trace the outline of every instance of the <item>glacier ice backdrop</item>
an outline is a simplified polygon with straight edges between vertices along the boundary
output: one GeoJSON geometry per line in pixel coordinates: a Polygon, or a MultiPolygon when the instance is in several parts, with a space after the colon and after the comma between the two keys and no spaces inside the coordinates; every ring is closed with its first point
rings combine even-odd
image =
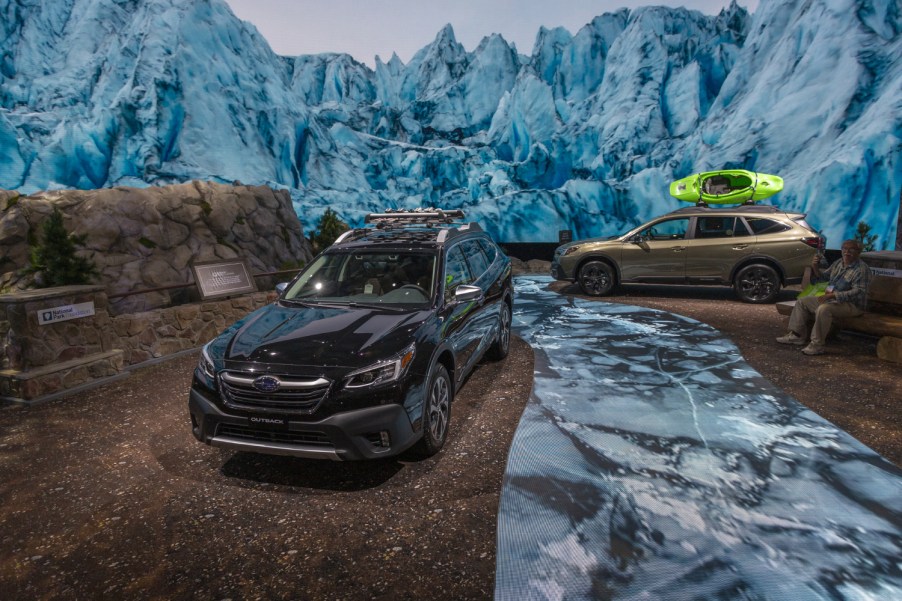
{"type": "Polygon", "coordinates": [[[694,172],[731,166],[782,175],[787,187],[771,201],[786,208],[804,211],[835,248],[863,220],[871,226],[879,249],[894,249],[902,184],[902,17],[898,0],[763,0],[754,15],[734,3],[715,17],[678,8],[646,7],[601,15],[574,34],[560,28],[539,30],[531,55],[522,54],[499,35],[488,35],[471,53],[463,49],[448,26],[405,65],[395,56],[371,69],[342,54],[289,57],[276,55],[252,25],[238,20],[221,0],[0,0],[0,187],[29,193],[48,188],[83,188],[174,183],[192,179],[263,184],[290,189],[297,213],[309,229],[328,206],[356,226],[367,211],[424,206],[462,208],[501,242],[554,242],[560,229],[572,229],[576,238],[615,234],[681,204],[667,195],[668,182],[694,172]]]}

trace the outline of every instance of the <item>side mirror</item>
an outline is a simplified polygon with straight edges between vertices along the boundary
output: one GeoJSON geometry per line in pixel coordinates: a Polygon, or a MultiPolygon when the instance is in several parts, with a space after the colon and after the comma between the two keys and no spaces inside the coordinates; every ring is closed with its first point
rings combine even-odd
{"type": "Polygon", "coordinates": [[[476,286],[466,285],[461,285],[456,288],[454,298],[454,303],[459,303],[468,302],[480,299],[483,296],[482,289],[476,286]]]}
{"type": "Polygon", "coordinates": [[[639,244],[643,243],[647,240],[640,234],[636,234],[629,238],[629,243],[639,244]]]}
{"type": "Polygon", "coordinates": [[[276,284],[275,289],[278,294],[283,294],[285,290],[286,290],[288,286],[288,282],[281,282],[276,284]]]}

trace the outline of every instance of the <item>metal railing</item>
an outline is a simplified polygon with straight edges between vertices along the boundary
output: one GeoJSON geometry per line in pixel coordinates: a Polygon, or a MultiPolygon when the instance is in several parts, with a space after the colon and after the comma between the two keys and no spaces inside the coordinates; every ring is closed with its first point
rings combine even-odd
{"type": "MultiPolygon", "coordinates": [[[[110,294],[106,295],[108,299],[118,299],[143,294],[188,288],[192,288],[196,287],[196,282],[192,281],[186,283],[155,287],[155,288],[140,289],[121,293],[110,294]]],[[[273,277],[290,274],[293,276],[303,269],[301,267],[296,269],[284,270],[272,272],[265,272],[250,275],[255,279],[266,277],[273,277]]]]}

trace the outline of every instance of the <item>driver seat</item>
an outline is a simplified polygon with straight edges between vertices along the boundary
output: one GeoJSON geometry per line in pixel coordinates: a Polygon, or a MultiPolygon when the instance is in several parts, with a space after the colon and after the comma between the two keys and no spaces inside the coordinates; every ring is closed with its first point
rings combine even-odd
{"type": "Polygon", "coordinates": [[[382,286],[378,278],[373,277],[368,279],[364,284],[363,293],[367,294],[382,295],[382,286]]]}

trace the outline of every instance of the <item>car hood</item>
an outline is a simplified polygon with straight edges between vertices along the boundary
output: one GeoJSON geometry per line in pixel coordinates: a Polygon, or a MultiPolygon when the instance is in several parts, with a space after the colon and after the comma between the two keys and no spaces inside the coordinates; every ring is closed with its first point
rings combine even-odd
{"type": "Polygon", "coordinates": [[[381,308],[324,306],[288,306],[275,302],[254,313],[235,330],[224,334],[230,338],[225,345],[225,360],[230,361],[303,366],[363,367],[396,354],[416,340],[416,331],[428,318],[430,311],[417,310],[400,312],[381,308]]]}
{"type": "Polygon", "coordinates": [[[619,242],[623,235],[622,233],[618,235],[599,237],[594,238],[582,239],[570,242],[560,246],[557,248],[557,252],[561,253],[567,249],[575,246],[577,247],[589,244],[596,244],[606,242],[619,242]]]}

